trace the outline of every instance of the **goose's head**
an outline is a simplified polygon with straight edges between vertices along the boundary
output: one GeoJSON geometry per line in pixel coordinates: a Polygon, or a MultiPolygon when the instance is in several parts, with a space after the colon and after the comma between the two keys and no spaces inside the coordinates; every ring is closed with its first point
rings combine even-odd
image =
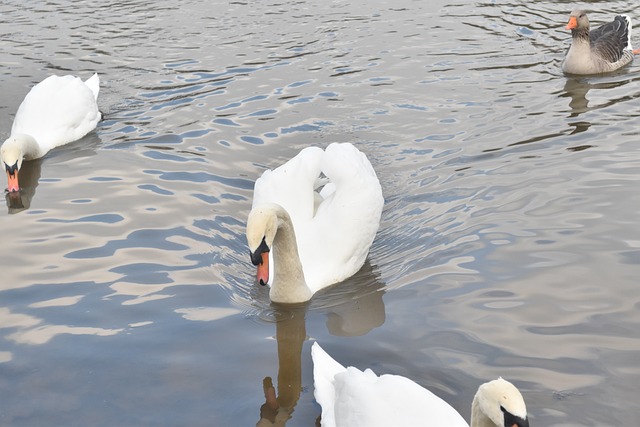
{"type": "Polygon", "coordinates": [[[257,279],[261,285],[267,285],[269,278],[269,253],[272,247],[278,227],[278,219],[272,205],[263,205],[252,209],[247,220],[246,234],[252,263],[257,267],[257,279]]]}
{"type": "Polygon", "coordinates": [[[576,9],[571,12],[569,20],[567,26],[564,28],[568,30],[585,29],[589,29],[589,21],[587,15],[585,11],[580,9],[576,9]]]}
{"type": "Polygon", "coordinates": [[[5,141],[0,149],[0,152],[5,169],[7,174],[8,182],[7,190],[10,192],[16,192],[20,190],[18,179],[18,173],[23,164],[24,154],[22,147],[18,138],[12,136],[5,141]]]}
{"type": "Polygon", "coordinates": [[[495,426],[502,427],[529,427],[525,402],[519,390],[511,383],[499,377],[498,379],[482,384],[478,389],[473,401],[472,410],[472,418],[489,419],[495,426]]]}

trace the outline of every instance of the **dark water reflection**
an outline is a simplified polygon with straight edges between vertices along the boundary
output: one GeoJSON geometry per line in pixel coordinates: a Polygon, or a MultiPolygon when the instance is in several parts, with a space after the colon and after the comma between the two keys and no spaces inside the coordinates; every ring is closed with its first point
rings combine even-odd
{"type": "MultiPolygon", "coordinates": [[[[310,342],[315,339],[342,364],[408,376],[445,398],[468,419],[471,399],[479,383],[501,375],[515,382],[525,394],[533,426],[638,426],[640,414],[640,302],[636,288],[640,270],[638,105],[638,64],[604,77],[566,78],[558,69],[570,37],[563,29],[571,5],[561,3],[465,2],[221,2],[140,0],[131,2],[4,2],[0,7],[6,33],[0,55],[0,128],[6,138],[17,107],[30,86],[50,73],[101,74],[100,108],[105,115],[95,132],[24,167],[20,199],[7,199],[8,214],[0,215],[3,248],[0,260],[0,425],[182,426],[313,425],[321,411],[313,398],[310,342]],[[323,291],[300,311],[270,305],[267,289],[255,285],[243,231],[255,178],[311,144],[325,146],[334,141],[351,141],[369,156],[382,184],[386,202],[380,230],[363,270],[339,286],[323,291]]],[[[635,2],[592,3],[591,21],[599,23],[615,13],[634,13],[635,2]]]]}
{"type": "Polygon", "coordinates": [[[41,170],[42,158],[28,162],[24,162],[22,167],[19,172],[19,182],[21,186],[21,191],[17,192],[5,192],[5,197],[8,209],[8,213],[12,214],[17,213],[29,208],[31,204],[31,200],[34,196],[38,185],[41,174],[41,170]]]}

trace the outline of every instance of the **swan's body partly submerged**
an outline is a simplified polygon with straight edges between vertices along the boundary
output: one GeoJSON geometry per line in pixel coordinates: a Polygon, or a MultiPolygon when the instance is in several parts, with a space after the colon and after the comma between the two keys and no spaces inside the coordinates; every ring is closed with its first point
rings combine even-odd
{"type": "Polygon", "coordinates": [[[384,202],[380,185],[374,170],[366,156],[349,143],[333,143],[324,150],[317,147],[308,147],[283,165],[273,170],[268,170],[255,182],[253,207],[247,221],[247,238],[253,264],[258,266],[258,281],[262,284],[271,284],[270,297],[272,301],[282,303],[296,303],[308,301],[314,293],[323,288],[352,276],[362,267],[379,226],[381,213],[384,202]]]}
{"type": "Polygon", "coordinates": [[[8,192],[19,191],[18,172],[24,160],[30,160],[42,157],[53,148],[79,139],[94,129],[101,118],[97,103],[99,88],[99,76],[95,74],[84,83],[80,78],[69,75],[63,76],[50,76],[32,88],[20,105],[15,116],[10,137],[2,144],[1,153],[8,178],[8,192]]]}
{"type": "MultiPolygon", "coordinates": [[[[328,355],[315,341],[311,350],[314,366],[314,396],[322,408],[321,427],[412,427],[416,426],[435,427],[469,427],[460,414],[451,406],[428,390],[407,378],[395,375],[377,375],[369,369],[362,371],[353,367],[345,368],[328,355]]],[[[524,399],[516,387],[502,378],[480,385],[473,401],[472,406],[471,427],[529,427],[524,399]]]]}
{"type": "Polygon", "coordinates": [[[585,11],[577,9],[572,11],[566,29],[570,29],[572,33],[572,43],[562,64],[563,72],[571,74],[598,74],[610,72],[618,69],[633,61],[634,54],[639,52],[633,50],[631,43],[632,24],[630,18],[626,15],[615,16],[614,20],[590,31],[589,21],[585,11]]]}

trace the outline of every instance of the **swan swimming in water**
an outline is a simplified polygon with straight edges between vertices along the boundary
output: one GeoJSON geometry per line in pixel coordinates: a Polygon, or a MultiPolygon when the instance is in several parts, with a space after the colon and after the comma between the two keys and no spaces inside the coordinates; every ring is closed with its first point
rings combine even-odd
{"type": "Polygon", "coordinates": [[[265,171],[255,182],[253,206],[247,220],[246,234],[253,264],[257,266],[257,281],[263,285],[270,284],[270,300],[280,303],[299,303],[307,301],[319,290],[346,279],[356,273],[364,263],[379,226],[384,201],[380,184],[373,168],[365,155],[349,143],[332,143],[324,150],[317,147],[308,147],[277,169],[265,171]]]}
{"type": "Polygon", "coordinates": [[[95,128],[101,117],[96,101],[99,93],[99,75],[95,74],[84,82],[80,78],[69,75],[63,76],[49,76],[31,89],[20,105],[15,116],[10,136],[2,145],[0,152],[8,178],[7,190],[12,193],[20,190],[18,174],[24,160],[32,160],[42,157],[53,148],[80,139],[95,128]]]}
{"type": "MultiPolygon", "coordinates": [[[[322,408],[321,427],[414,427],[418,426],[439,427],[469,427],[460,414],[446,402],[408,378],[396,375],[377,375],[369,369],[362,371],[354,367],[344,367],[325,352],[318,343],[314,342],[311,350],[313,362],[314,396],[322,408]]],[[[472,403],[471,427],[529,427],[526,406],[521,394],[515,386],[501,378],[480,385],[472,403]]]]}

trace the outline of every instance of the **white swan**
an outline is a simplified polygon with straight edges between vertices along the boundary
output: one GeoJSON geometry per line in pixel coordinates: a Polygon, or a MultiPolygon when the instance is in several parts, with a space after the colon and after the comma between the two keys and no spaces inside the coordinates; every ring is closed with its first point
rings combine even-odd
{"type": "Polygon", "coordinates": [[[308,301],[318,290],[343,280],[356,273],[363,265],[378,228],[384,201],[380,185],[374,170],[366,156],[349,143],[332,143],[324,151],[317,147],[307,147],[286,163],[273,170],[268,170],[255,182],[253,207],[248,217],[246,233],[252,261],[258,268],[258,281],[263,285],[269,283],[271,287],[269,295],[272,301],[282,303],[298,303],[308,301]]]}
{"type": "MultiPolygon", "coordinates": [[[[443,400],[406,377],[391,375],[378,376],[369,369],[362,371],[353,367],[345,368],[325,352],[315,341],[311,350],[314,366],[314,396],[322,408],[321,427],[411,427],[418,426],[441,427],[469,427],[460,414],[443,400]]],[[[473,400],[472,406],[471,427],[529,427],[524,399],[516,387],[501,377],[480,386],[473,400]]]]}
{"type": "Polygon", "coordinates": [[[69,75],[63,76],[50,76],[32,88],[20,105],[15,116],[10,136],[3,144],[0,150],[7,174],[9,192],[19,191],[18,173],[23,161],[42,157],[53,148],[79,139],[95,128],[101,117],[96,101],[99,90],[99,76],[95,74],[84,83],[80,78],[69,75]]]}

